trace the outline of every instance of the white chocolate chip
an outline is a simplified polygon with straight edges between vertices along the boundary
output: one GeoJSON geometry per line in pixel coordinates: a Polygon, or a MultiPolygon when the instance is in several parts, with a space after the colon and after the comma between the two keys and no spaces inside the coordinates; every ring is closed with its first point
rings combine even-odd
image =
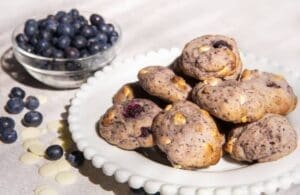
{"type": "Polygon", "coordinates": [[[40,101],[38,102],[42,105],[46,103],[47,101],[47,97],[43,95],[37,95],[36,98],[40,101]]]}
{"type": "Polygon", "coordinates": [[[48,123],[47,126],[47,128],[49,131],[58,132],[65,128],[66,126],[66,121],[62,120],[56,120],[58,121],[53,121],[48,123]]]}
{"type": "Polygon", "coordinates": [[[28,147],[34,144],[42,144],[40,140],[36,138],[30,138],[32,139],[28,139],[24,141],[22,145],[24,149],[28,150],[26,149],[30,148],[28,147]]]}
{"type": "Polygon", "coordinates": [[[211,49],[210,46],[204,46],[199,48],[200,52],[205,52],[210,50],[211,49]]]}
{"type": "Polygon", "coordinates": [[[60,160],[55,162],[57,168],[59,172],[66,171],[70,170],[71,169],[71,165],[70,164],[67,160],[63,159],[60,160]]]}
{"type": "Polygon", "coordinates": [[[65,172],[61,172],[56,175],[55,179],[59,184],[64,185],[68,185],[72,184],[76,182],[77,178],[76,174],[70,171],[63,171],[65,172]]]}
{"type": "Polygon", "coordinates": [[[41,134],[41,133],[40,129],[33,127],[28,127],[30,128],[26,128],[22,130],[21,135],[22,139],[24,140],[32,138],[36,138],[40,136],[41,134]]]}
{"type": "Polygon", "coordinates": [[[28,152],[24,153],[20,158],[20,162],[23,162],[21,163],[29,165],[33,164],[36,164],[38,162],[42,159],[41,157],[28,152]]]}
{"type": "Polygon", "coordinates": [[[240,104],[243,105],[247,100],[246,96],[244,95],[240,95],[239,101],[240,99],[240,104]]]}
{"type": "Polygon", "coordinates": [[[44,156],[45,152],[45,148],[44,145],[40,144],[33,144],[32,146],[31,144],[28,148],[29,152],[30,152],[36,155],[40,156],[44,156]]]}
{"type": "Polygon", "coordinates": [[[42,186],[38,187],[35,191],[35,195],[58,195],[58,192],[54,189],[48,186],[42,186]]]}
{"type": "Polygon", "coordinates": [[[39,171],[39,175],[43,176],[44,177],[51,177],[56,175],[59,171],[59,169],[57,167],[56,163],[52,162],[53,163],[44,164],[44,165],[40,167],[39,171]]]}

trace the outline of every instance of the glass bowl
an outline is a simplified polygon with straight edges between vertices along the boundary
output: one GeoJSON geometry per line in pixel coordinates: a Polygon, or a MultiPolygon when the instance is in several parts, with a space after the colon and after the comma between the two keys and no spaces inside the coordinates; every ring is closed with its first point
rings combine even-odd
{"type": "Polygon", "coordinates": [[[39,81],[49,86],[56,88],[64,89],[69,88],[77,88],[81,86],[95,71],[99,70],[110,63],[117,55],[120,49],[120,44],[122,37],[121,29],[119,25],[111,20],[107,20],[115,26],[115,30],[118,32],[119,36],[118,40],[108,49],[90,56],[81,58],[74,59],[60,58],[51,58],[45,57],[30,53],[19,47],[15,39],[15,38],[19,33],[23,33],[24,24],[17,26],[13,32],[12,37],[12,41],[13,53],[16,59],[26,70],[30,75],[39,81]]]}

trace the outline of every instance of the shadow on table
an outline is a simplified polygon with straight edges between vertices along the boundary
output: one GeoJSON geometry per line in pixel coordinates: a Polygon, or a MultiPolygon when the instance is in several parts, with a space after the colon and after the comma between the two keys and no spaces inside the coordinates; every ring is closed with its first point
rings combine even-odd
{"type": "Polygon", "coordinates": [[[27,72],[22,65],[18,63],[15,57],[14,57],[12,48],[10,48],[6,50],[1,57],[1,66],[4,72],[8,75],[14,80],[27,86],[33,87],[35,88],[51,90],[57,90],[49,87],[36,80],[27,73],[27,72]]]}

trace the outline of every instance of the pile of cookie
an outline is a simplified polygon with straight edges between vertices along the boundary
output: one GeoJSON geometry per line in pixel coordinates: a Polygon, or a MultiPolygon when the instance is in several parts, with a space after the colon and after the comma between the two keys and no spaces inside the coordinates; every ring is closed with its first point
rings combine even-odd
{"type": "Polygon", "coordinates": [[[257,70],[242,69],[243,66],[235,40],[221,35],[206,35],[195,39],[186,44],[181,54],[170,67],[160,66],[149,66],[139,70],[137,82],[125,84],[113,97],[113,104],[99,120],[99,133],[106,141],[123,149],[132,150],[141,147],[152,147],[156,145],[165,153],[173,167],[185,169],[196,169],[216,164],[226,151],[235,160],[243,162],[264,162],[276,160],[291,153],[297,146],[297,134],[285,116],[296,108],[297,98],[289,84],[282,76],[257,70]]]}

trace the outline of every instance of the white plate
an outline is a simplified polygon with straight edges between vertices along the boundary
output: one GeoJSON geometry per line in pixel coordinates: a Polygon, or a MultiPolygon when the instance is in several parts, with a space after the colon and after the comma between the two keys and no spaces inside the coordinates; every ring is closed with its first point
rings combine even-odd
{"type": "MultiPolygon", "coordinates": [[[[163,194],[180,194],[184,195],[203,194],[229,194],[258,194],[262,192],[268,193],[272,193],[279,189],[284,189],[289,188],[291,184],[300,182],[299,172],[297,166],[300,162],[300,155],[299,148],[294,152],[286,157],[276,161],[251,165],[245,165],[239,164],[224,157],[217,165],[195,171],[181,170],[156,162],[135,151],[125,151],[109,144],[99,137],[96,131],[96,124],[100,117],[112,103],[111,100],[114,93],[125,83],[138,80],[136,76],[139,69],[148,65],[168,65],[180,54],[180,50],[176,48],[168,50],[162,49],[157,52],[150,52],[122,62],[114,62],[111,66],[107,67],[102,71],[97,73],[84,84],[73,99],[69,117],[70,128],[72,136],[78,147],[84,154],[87,159],[92,160],[93,165],[98,168],[102,168],[104,173],[109,176],[113,175],[117,181],[122,183],[127,182],[131,187],[136,188],[144,187],[145,191],[149,193],[154,193],[159,191],[163,194]]],[[[284,75],[288,80],[294,89],[296,94],[300,97],[300,73],[295,70],[291,70],[287,67],[274,64],[265,59],[257,59],[254,55],[248,54],[243,57],[244,67],[252,69],[256,68],[284,75]]],[[[300,111],[298,107],[294,112],[288,116],[293,125],[298,130],[299,124],[300,111]]]]}

